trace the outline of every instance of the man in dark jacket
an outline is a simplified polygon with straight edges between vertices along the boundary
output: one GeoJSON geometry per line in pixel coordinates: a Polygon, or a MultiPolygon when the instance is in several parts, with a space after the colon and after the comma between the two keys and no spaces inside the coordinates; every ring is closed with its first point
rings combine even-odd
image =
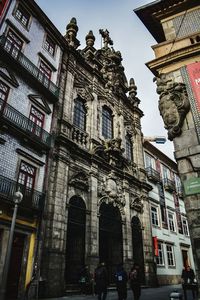
{"type": "Polygon", "coordinates": [[[184,299],[187,299],[187,289],[193,290],[192,291],[193,299],[195,299],[195,295],[197,290],[197,286],[194,282],[195,276],[193,269],[188,265],[183,269],[181,279],[182,277],[182,285],[184,293],[184,299]]]}
{"type": "Polygon", "coordinates": [[[98,296],[98,300],[105,300],[107,295],[108,277],[107,271],[105,266],[105,262],[104,264],[103,262],[99,264],[95,271],[95,278],[94,276],[96,287],[96,293],[98,296]]]}
{"type": "Polygon", "coordinates": [[[126,300],[127,298],[127,282],[128,278],[127,274],[122,265],[118,265],[117,268],[117,272],[115,274],[115,279],[118,295],[118,300],[126,300]]]}

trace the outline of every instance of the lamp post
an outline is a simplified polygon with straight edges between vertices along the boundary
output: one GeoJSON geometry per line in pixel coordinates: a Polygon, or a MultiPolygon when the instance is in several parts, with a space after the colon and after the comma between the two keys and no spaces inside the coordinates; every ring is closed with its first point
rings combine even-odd
{"type": "Polygon", "coordinates": [[[8,243],[7,249],[4,266],[2,280],[1,288],[0,293],[0,300],[4,300],[5,299],[6,291],[7,280],[9,267],[10,263],[11,253],[12,248],[14,231],[16,220],[17,212],[19,203],[21,202],[23,198],[23,194],[19,191],[18,191],[14,193],[13,200],[15,204],[13,213],[11,226],[8,243]]]}

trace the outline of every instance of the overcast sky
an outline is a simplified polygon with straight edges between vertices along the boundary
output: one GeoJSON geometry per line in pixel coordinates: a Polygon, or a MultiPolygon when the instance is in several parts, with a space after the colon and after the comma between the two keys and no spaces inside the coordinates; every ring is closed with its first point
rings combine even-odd
{"type": "MultiPolygon", "coordinates": [[[[156,86],[153,80],[153,75],[145,65],[145,63],[155,58],[151,46],[157,43],[133,11],[134,9],[151,2],[150,0],[63,0],[35,0],[62,34],[65,34],[67,25],[73,16],[76,18],[79,29],[77,37],[81,44],[79,49],[85,48],[85,37],[91,29],[96,38],[94,48],[101,48],[101,37],[99,33],[99,29],[108,29],[110,36],[114,43],[114,49],[121,51],[123,60],[122,63],[125,69],[125,73],[128,80],[133,77],[138,88],[138,96],[141,101],[140,106],[144,113],[142,120],[142,129],[144,136],[167,136],[167,132],[164,128],[162,119],[159,113],[158,106],[158,96],[156,93],[156,86]]],[[[173,159],[173,143],[168,141],[163,145],[154,144],[159,149],[173,159]]]]}

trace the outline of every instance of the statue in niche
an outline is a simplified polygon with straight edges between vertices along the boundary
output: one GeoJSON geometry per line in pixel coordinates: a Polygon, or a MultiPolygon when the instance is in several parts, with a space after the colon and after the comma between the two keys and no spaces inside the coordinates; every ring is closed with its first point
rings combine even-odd
{"type": "Polygon", "coordinates": [[[157,82],[157,92],[160,96],[159,97],[159,107],[160,113],[163,119],[165,127],[168,131],[168,136],[169,140],[174,140],[172,139],[180,135],[181,135],[183,122],[190,108],[190,106],[186,90],[185,84],[183,83],[174,82],[172,79],[167,77],[166,74],[161,74],[153,80],[157,82]]]}

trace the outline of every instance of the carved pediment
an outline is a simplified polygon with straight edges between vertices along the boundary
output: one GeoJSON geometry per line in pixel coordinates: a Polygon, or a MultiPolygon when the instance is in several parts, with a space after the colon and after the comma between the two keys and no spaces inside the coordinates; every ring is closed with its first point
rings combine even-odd
{"type": "Polygon", "coordinates": [[[3,78],[15,87],[18,87],[19,85],[19,84],[15,76],[11,70],[9,70],[9,69],[4,63],[0,61],[0,76],[3,78]]]}
{"type": "Polygon", "coordinates": [[[69,184],[70,185],[82,190],[88,191],[89,188],[88,177],[85,173],[80,171],[80,172],[77,173],[70,179],[69,184]]]}
{"type": "Polygon", "coordinates": [[[48,114],[52,113],[51,112],[51,110],[47,102],[42,96],[38,95],[29,94],[28,96],[31,101],[39,107],[41,108],[39,109],[41,109],[48,114]]]}
{"type": "Polygon", "coordinates": [[[124,207],[126,203],[124,193],[123,195],[123,190],[121,182],[115,175],[113,171],[111,171],[109,175],[103,178],[99,184],[98,192],[99,200],[99,205],[104,202],[107,204],[111,204],[118,207],[122,214],[124,214],[124,207]]]}
{"type": "Polygon", "coordinates": [[[160,96],[159,97],[159,108],[161,116],[162,116],[165,128],[168,130],[168,136],[169,140],[173,140],[176,137],[181,135],[182,131],[182,126],[186,116],[190,108],[188,97],[186,90],[185,84],[183,83],[174,82],[171,78],[167,78],[166,74],[160,74],[160,76],[155,79],[157,84],[157,92],[160,96]]]}

